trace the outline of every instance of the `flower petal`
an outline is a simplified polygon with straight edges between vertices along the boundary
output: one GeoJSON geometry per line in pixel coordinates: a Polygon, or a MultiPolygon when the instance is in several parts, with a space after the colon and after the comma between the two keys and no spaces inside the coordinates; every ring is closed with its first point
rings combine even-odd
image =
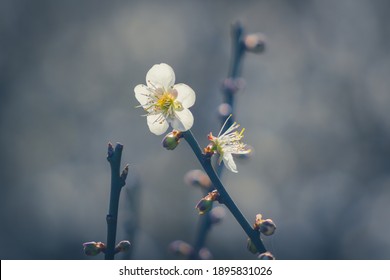
{"type": "Polygon", "coordinates": [[[154,115],[148,115],[147,118],[147,123],[151,132],[157,135],[160,135],[164,133],[168,129],[169,125],[165,118],[164,118],[162,114],[156,114],[154,115]]]}
{"type": "Polygon", "coordinates": [[[148,89],[145,85],[139,84],[134,88],[135,96],[138,101],[144,109],[147,107],[148,107],[147,104],[150,99],[149,95],[150,93],[148,89]]]}
{"type": "Polygon", "coordinates": [[[190,110],[184,108],[183,110],[179,111],[175,111],[176,118],[175,118],[170,121],[173,128],[180,131],[186,131],[190,129],[192,127],[194,120],[192,113],[191,114],[190,110]]]}
{"type": "Polygon", "coordinates": [[[167,90],[172,86],[174,85],[175,81],[175,74],[171,66],[168,65],[164,63],[160,63],[162,64],[156,64],[147,72],[146,77],[146,82],[148,86],[148,87],[155,88],[159,88],[163,87],[166,91],[167,90]]]}
{"type": "Polygon", "coordinates": [[[181,84],[174,85],[174,88],[177,92],[177,96],[176,100],[180,102],[182,104],[184,108],[189,108],[194,105],[196,97],[194,90],[192,88],[185,84],[181,83],[181,84]]]}
{"type": "Polygon", "coordinates": [[[223,161],[227,169],[235,173],[238,173],[237,168],[232,155],[231,153],[224,153],[223,157],[223,161]]]}

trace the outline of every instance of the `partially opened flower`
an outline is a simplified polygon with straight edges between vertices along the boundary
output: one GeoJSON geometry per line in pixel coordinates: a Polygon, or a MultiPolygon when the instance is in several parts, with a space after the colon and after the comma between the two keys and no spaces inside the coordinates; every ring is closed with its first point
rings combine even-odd
{"type": "Polygon", "coordinates": [[[236,130],[241,126],[235,122],[222,134],[221,134],[228,120],[232,116],[230,115],[225,122],[219,133],[217,137],[213,136],[211,131],[207,138],[212,142],[205,148],[206,153],[219,153],[219,164],[223,161],[227,169],[231,171],[236,173],[238,172],[233,158],[233,154],[245,154],[250,153],[250,149],[245,144],[240,141],[244,136],[243,134],[245,130],[244,128],[239,132],[236,130]]]}
{"type": "Polygon", "coordinates": [[[146,73],[146,85],[140,84],[134,88],[135,96],[143,108],[147,111],[147,123],[151,132],[157,135],[163,134],[168,129],[169,124],[175,129],[181,131],[187,131],[192,127],[194,119],[192,114],[189,109],[195,102],[195,93],[192,88],[185,84],[175,84],[175,74],[172,68],[168,65],[164,63],[153,65],[153,67],[146,73]]]}

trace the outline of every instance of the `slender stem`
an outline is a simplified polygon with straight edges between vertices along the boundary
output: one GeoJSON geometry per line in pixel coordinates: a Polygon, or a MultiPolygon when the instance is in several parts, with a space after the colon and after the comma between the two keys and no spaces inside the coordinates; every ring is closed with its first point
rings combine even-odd
{"type": "MultiPolygon", "coordinates": [[[[233,24],[231,32],[232,40],[232,56],[229,71],[227,77],[230,81],[234,81],[240,74],[241,67],[243,55],[245,52],[245,50],[242,39],[244,32],[243,28],[241,24],[237,22],[238,23],[233,24]]],[[[199,251],[205,244],[208,231],[210,230],[212,226],[210,212],[207,212],[199,218],[199,220],[194,247],[193,253],[190,257],[191,259],[195,259],[199,258],[199,251]]],[[[229,105],[231,109],[230,113],[233,114],[234,112],[234,100],[235,92],[232,88],[225,85],[222,90],[224,98],[224,103],[229,105]]],[[[224,165],[223,162],[217,166],[217,174],[219,178],[224,170],[224,165]]],[[[234,121],[233,115],[228,121],[224,129],[225,131],[234,121]]],[[[213,185],[209,188],[204,190],[204,195],[206,195],[214,189],[213,185]]],[[[222,117],[221,128],[225,121],[229,115],[227,115],[222,117]]]]}
{"type": "Polygon", "coordinates": [[[242,25],[238,22],[236,22],[232,27],[232,32],[233,54],[233,59],[232,59],[230,67],[228,76],[234,78],[238,77],[240,73],[241,67],[241,63],[240,65],[242,55],[243,55],[245,49],[242,41],[242,37],[244,33],[244,30],[242,25]]]}
{"type": "Polygon", "coordinates": [[[226,206],[249,237],[259,253],[263,253],[267,251],[261,240],[259,232],[253,229],[236,205],[224,187],[218,176],[215,172],[213,168],[209,157],[205,157],[195,138],[190,130],[183,132],[183,137],[188,143],[192,149],[198,159],[200,163],[212,182],[215,188],[218,192],[220,196],[219,201],[226,206]]]}
{"type": "MultiPolygon", "coordinates": [[[[232,36],[232,57],[228,74],[228,80],[233,83],[235,83],[235,79],[240,76],[242,60],[245,50],[244,44],[242,39],[244,32],[243,26],[238,22],[233,24],[231,32],[232,36]]],[[[234,113],[234,103],[235,105],[234,99],[237,88],[229,86],[231,87],[225,85],[223,88],[224,99],[224,103],[228,104],[232,108],[230,113],[234,113]]],[[[225,130],[233,124],[234,120],[233,118],[230,118],[227,123],[224,129],[225,130]]],[[[222,118],[222,124],[225,122],[229,115],[227,115],[222,118]]]]}
{"type": "Polygon", "coordinates": [[[118,212],[120,193],[122,188],[125,184],[126,177],[127,175],[128,167],[127,165],[120,175],[121,158],[123,147],[123,145],[116,143],[115,150],[110,142],[108,145],[108,153],[107,160],[109,161],[111,169],[111,187],[110,194],[109,211],[106,217],[107,225],[107,239],[105,255],[106,260],[114,260],[115,250],[116,236],[117,224],[118,212]]]}

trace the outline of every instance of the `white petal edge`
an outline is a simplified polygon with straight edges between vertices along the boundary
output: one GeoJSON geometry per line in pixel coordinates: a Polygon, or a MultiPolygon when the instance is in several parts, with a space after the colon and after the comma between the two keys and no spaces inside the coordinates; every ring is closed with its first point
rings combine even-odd
{"type": "Polygon", "coordinates": [[[172,121],[171,119],[171,124],[174,129],[181,131],[186,131],[190,129],[193,125],[194,121],[194,118],[191,112],[187,109],[184,109],[180,111],[175,111],[176,119],[175,117],[172,121]]]}
{"type": "Polygon", "coordinates": [[[146,86],[141,84],[139,84],[134,88],[135,96],[137,100],[143,107],[144,108],[148,107],[147,104],[150,99],[148,96],[150,93],[146,86]]]}
{"type": "Polygon", "coordinates": [[[223,161],[227,169],[231,171],[231,172],[238,173],[237,168],[232,155],[231,153],[225,153],[223,156],[223,161]]]}
{"type": "Polygon", "coordinates": [[[149,87],[153,88],[158,87],[156,88],[164,87],[165,90],[167,90],[174,85],[175,81],[175,75],[174,71],[170,65],[163,63],[159,64],[157,64],[153,65],[151,69],[147,72],[146,77],[146,82],[148,86],[149,87]]]}
{"type": "Polygon", "coordinates": [[[160,135],[166,132],[169,126],[169,125],[165,118],[160,114],[156,114],[154,115],[148,115],[147,118],[147,123],[149,128],[151,132],[157,135],[160,135]]]}
{"type": "Polygon", "coordinates": [[[176,100],[180,102],[183,106],[185,108],[189,108],[193,106],[195,102],[196,98],[196,96],[194,90],[186,84],[180,83],[181,84],[174,85],[174,89],[176,90],[178,95],[177,96],[176,100]]]}

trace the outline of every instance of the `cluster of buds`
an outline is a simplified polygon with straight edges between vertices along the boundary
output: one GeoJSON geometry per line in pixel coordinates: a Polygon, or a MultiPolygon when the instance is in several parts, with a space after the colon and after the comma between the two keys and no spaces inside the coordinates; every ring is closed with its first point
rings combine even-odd
{"type": "Polygon", "coordinates": [[[263,234],[267,236],[268,236],[272,235],[275,231],[276,230],[276,226],[274,222],[270,219],[263,219],[261,214],[257,214],[256,216],[256,220],[254,225],[254,229],[259,231],[263,234]]]}
{"type": "MultiPolygon", "coordinates": [[[[106,249],[107,249],[106,245],[102,242],[98,242],[93,241],[89,242],[83,243],[83,247],[84,253],[88,256],[95,256],[101,253],[106,253],[106,249]]],[[[115,248],[115,253],[124,252],[128,251],[129,250],[131,245],[129,241],[125,240],[123,240],[118,243],[115,248]]]]}
{"type": "Polygon", "coordinates": [[[170,132],[163,138],[162,143],[163,147],[167,149],[168,150],[174,150],[179,144],[182,137],[182,132],[177,130],[172,130],[174,131],[170,132]]]}
{"type": "Polygon", "coordinates": [[[208,212],[212,209],[213,203],[214,201],[218,201],[219,197],[219,194],[217,190],[214,190],[204,197],[199,201],[195,208],[198,210],[200,215],[202,215],[208,212]]]}
{"type": "MultiPolygon", "coordinates": [[[[254,230],[259,232],[263,234],[264,235],[268,236],[272,235],[275,231],[276,230],[276,226],[274,222],[270,219],[263,219],[262,215],[257,213],[256,218],[253,227],[254,230]]],[[[251,253],[255,254],[259,253],[255,245],[250,238],[248,238],[247,243],[247,248],[251,253]]],[[[273,260],[275,259],[273,255],[269,252],[264,252],[258,256],[259,259],[266,260],[273,260]]]]}

